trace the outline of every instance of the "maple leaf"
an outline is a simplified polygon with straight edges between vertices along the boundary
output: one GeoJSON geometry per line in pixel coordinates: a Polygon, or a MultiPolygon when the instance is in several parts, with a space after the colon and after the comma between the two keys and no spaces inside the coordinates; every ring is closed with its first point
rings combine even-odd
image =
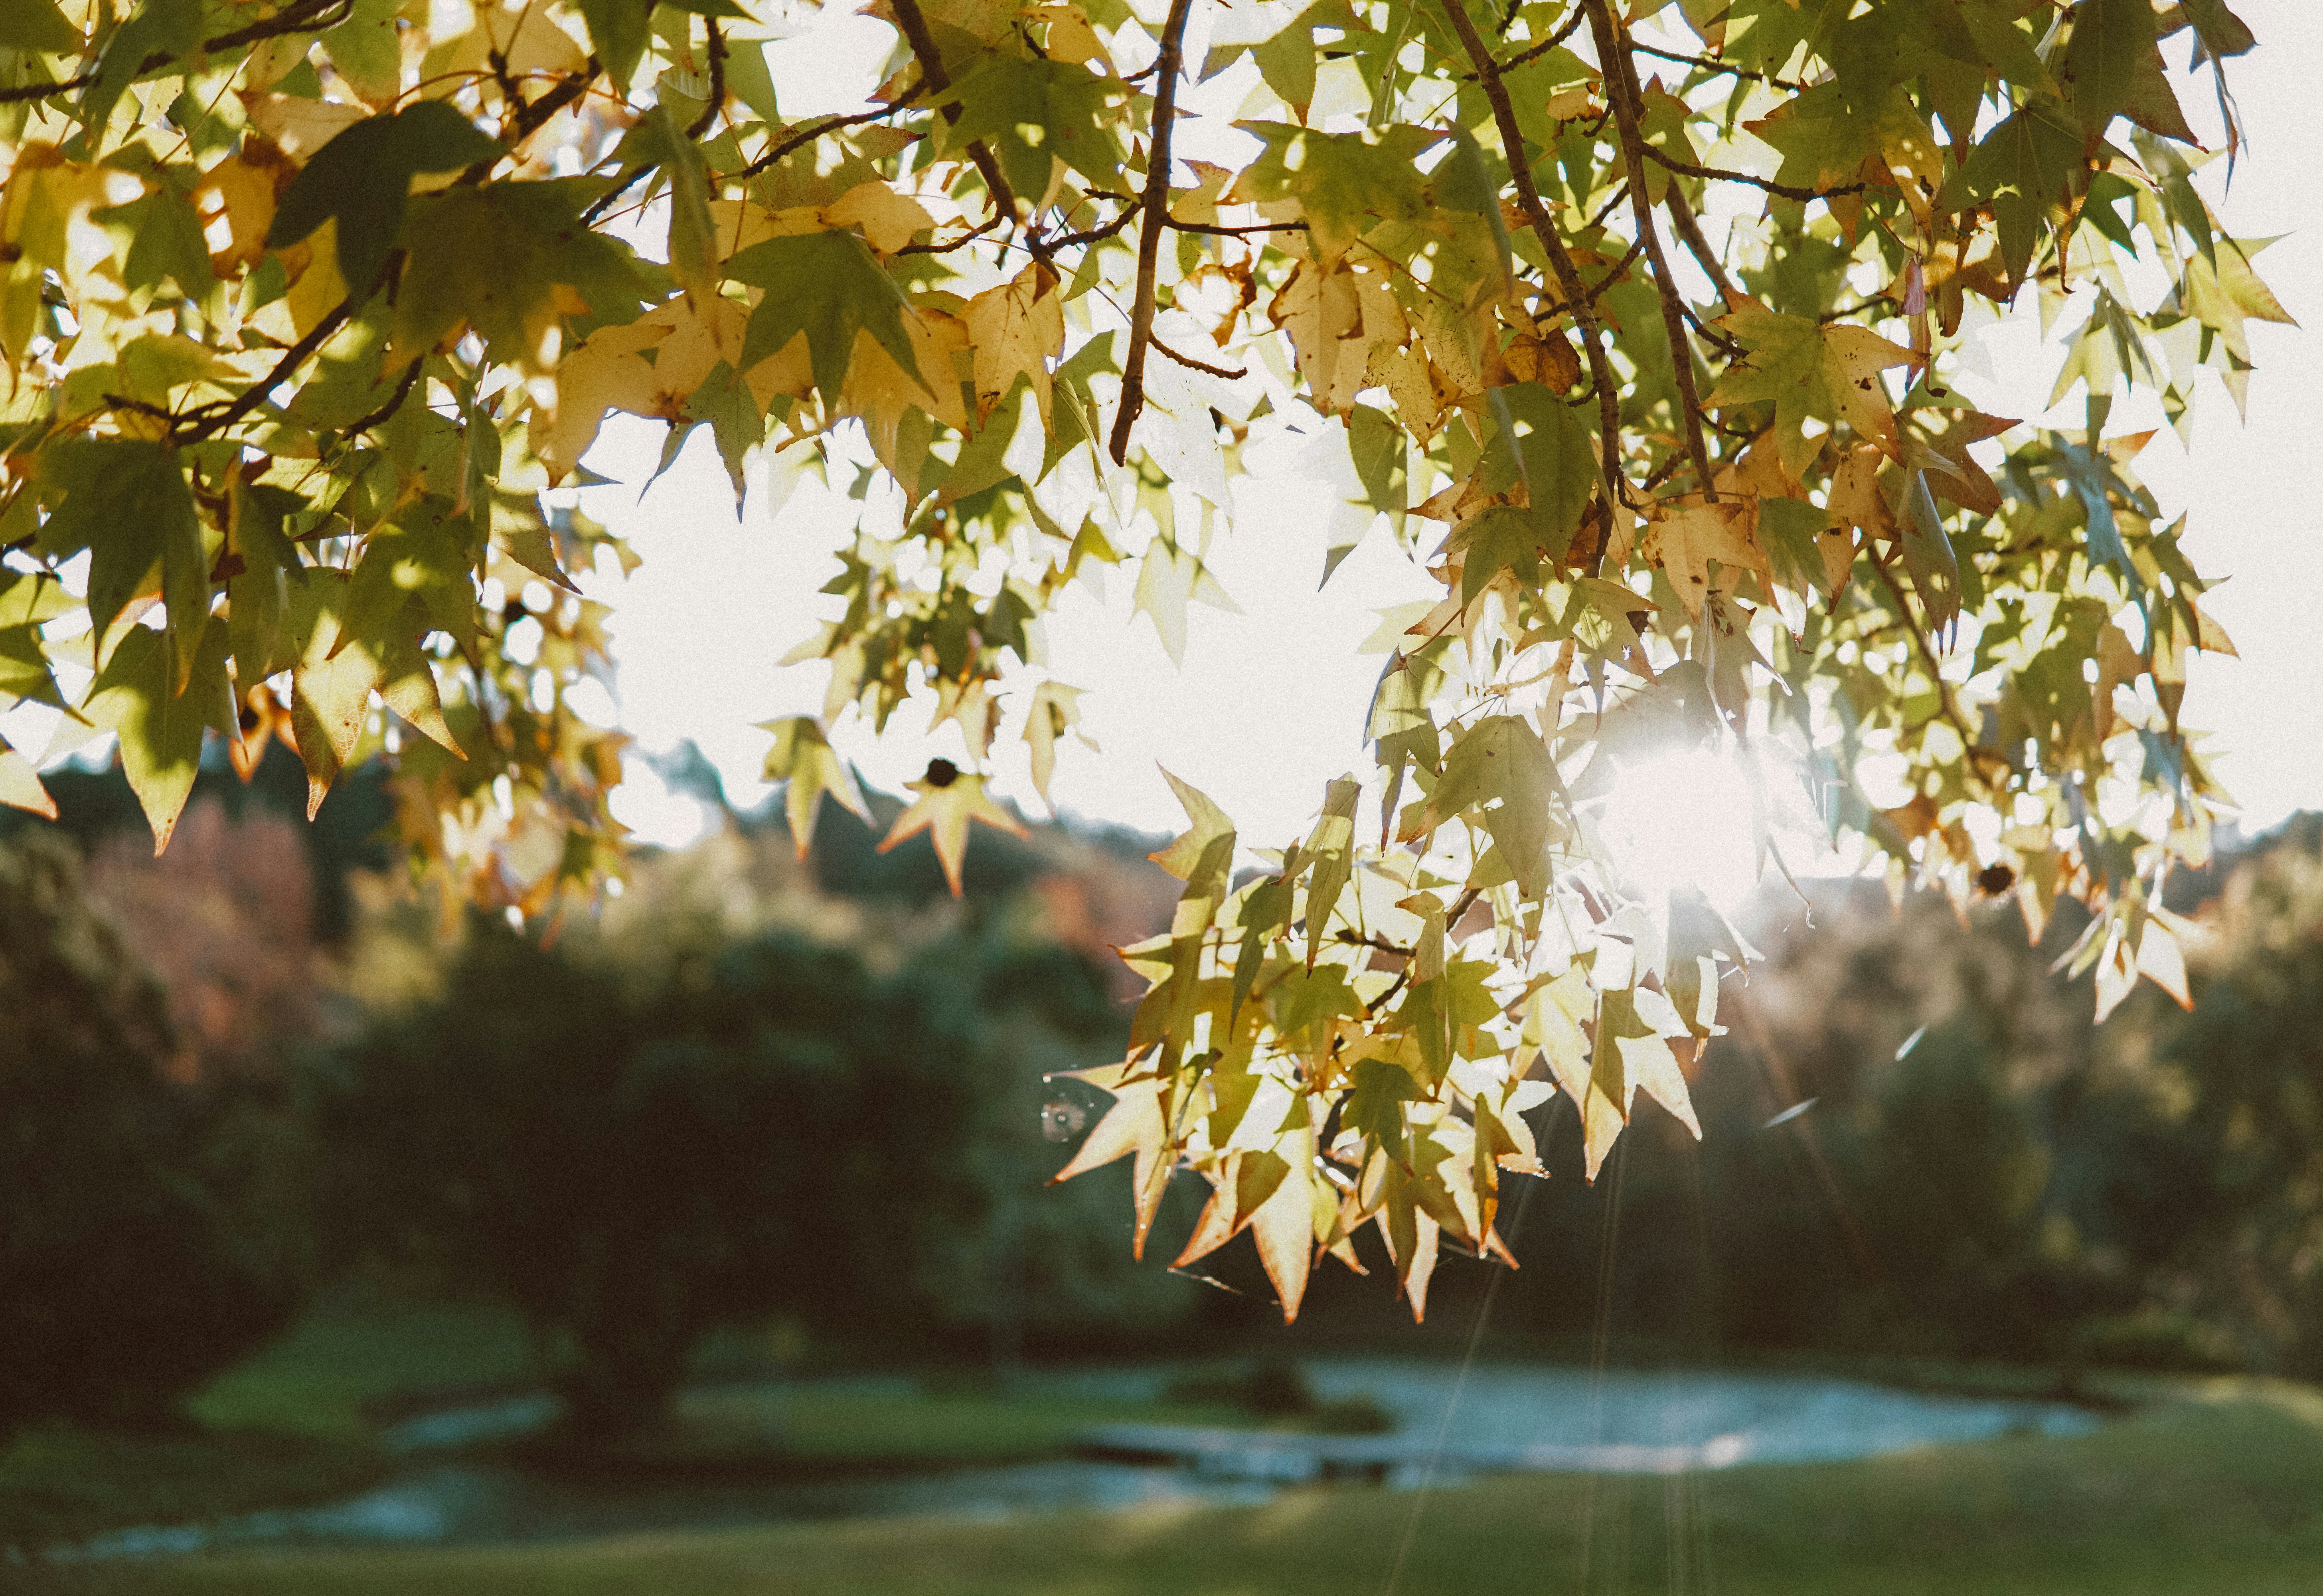
{"type": "Polygon", "coordinates": [[[983,775],[960,770],[948,759],[932,759],[923,778],[905,784],[919,795],[898,817],[877,849],[882,855],[923,830],[929,832],[953,896],[962,894],[961,868],[971,820],[1024,839],[1031,835],[1019,821],[985,794],[983,775]]]}
{"type": "Polygon", "coordinates": [[[425,98],[400,111],[356,122],[322,144],[281,195],[265,239],[268,248],[280,249],[303,241],[328,221],[336,223],[335,240],[340,277],[359,293],[380,279],[403,220],[411,179],[421,174],[452,170],[499,156],[501,149],[447,101],[425,98]]]}
{"type": "MultiPolygon", "coordinates": [[[[1032,775],[1043,803],[1054,807],[1048,790],[1054,766],[1057,739],[1079,723],[1080,714],[1078,703],[1083,691],[1051,680],[1039,685],[1028,708],[1024,737],[1030,748],[1032,775]]],[[[1083,733],[1080,739],[1094,751],[1097,746],[1083,733]]]]}
{"type": "Polygon", "coordinates": [[[929,374],[921,371],[904,321],[911,313],[895,280],[884,271],[863,242],[847,232],[822,232],[763,239],[726,261],[726,277],[767,290],[750,315],[740,368],[746,370],[801,337],[807,342],[814,383],[827,403],[836,403],[859,333],[868,333],[902,369],[926,389],[929,374]]]}
{"type": "Polygon", "coordinates": [[[1810,418],[1845,424],[1893,455],[1897,446],[1892,406],[1877,373],[1882,369],[1914,362],[1913,353],[1862,327],[1844,323],[1822,324],[1813,319],[1754,307],[1731,313],[1718,322],[1750,348],[1749,362],[1731,370],[1703,401],[1711,408],[1762,402],[1774,406],[1774,431],[1784,468],[1795,477],[1806,469],[1821,445],[1804,436],[1804,423],[1810,418]]]}
{"type": "Polygon", "coordinates": [[[1708,598],[1731,590],[1739,573],[1748,570],[1768,577],[1773,573],[1766,551],[1756,541],[1748,524],[1748,506],[1730,501],[1713,505],[1687,505],[1669,509],[1648,525],[1639,547],[1645,559],[1665,571],[1690,616],[1699,618],[1708,598]],[[1718,567],[1722,580],[1712,582],[1712,563],[1718,567]]]}
{"type": "Polygon", "coordinates": [[[960,315],[968,348],[972,352],[977,420],[987,421],[1022,376],[1030,385],[1045,430],[1051,427],[1051,381],[1048,362],[1061,352],[1064,339],[1062,304],[1055,274],[1038,261],[1007,283],[970,298],[960,315]]]}
{"type": "Polygon", "coordinates": [[[1070,1161],[1050,1179],[1052,1186],[1134,1153],[1133,1188],[1135,1219],[1132,1252],[1140,1258],[1168,1180],[1170,1133],[1162,1105],[1167,1082],[1156,1076],[1129,1078],[1135,1059],[1096,1070],[1067,1072],[1063,1078],[1079,1079],[1112,1093],[1115,1100],[1089,1132],[1070,1161]]]}
{"type": "Polygon", "coordinates": [[[810,851],[821,799],[826,793],[868,826],[872,819],[848,763],[831,747],[820,725],[813,717],[794,716],[758,723],[758,729],[772,733],[774,740],[764,760],[763,779],[785,784],[785,810],[798,858],[803,860],[810,851]]]}

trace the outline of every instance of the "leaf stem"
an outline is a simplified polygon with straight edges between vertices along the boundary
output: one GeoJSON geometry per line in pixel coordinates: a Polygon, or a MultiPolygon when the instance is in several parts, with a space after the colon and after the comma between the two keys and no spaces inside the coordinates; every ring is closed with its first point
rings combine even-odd
{"type": "Polygon", "coordinates": [[[1130,343],[1124,368],[1120,398],[1109,441],[1109,453],[1116,464],[1124,463],[1132,429],[1144,404],[1143,371],[1154,316],[1159,250],[1162,234],[1167,231],[1171,153],[1178,82],[1181,73],[1183,36],[1190,15],[1192,0],[1173,0],[1164,25],[1157,67],[1155,102],[1148,152],[1148,170],[1142,204],[1144,223],[1140,237],[1135,298],[1132,308],[1130,343]]]}

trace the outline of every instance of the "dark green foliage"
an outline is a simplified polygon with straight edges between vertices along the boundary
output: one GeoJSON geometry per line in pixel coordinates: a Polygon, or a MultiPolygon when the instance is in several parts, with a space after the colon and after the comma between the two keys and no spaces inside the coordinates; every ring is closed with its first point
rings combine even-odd
{"type": "Polygon", "coordinates": [[[29,833],[0,845],[0,1437],[35,1417],[155,1423],[168,1417],[178,1397],[288,1323],[303,1298],[298,1249],[284,1245],[277,1209],[251,1200],[282,1161],[265,1115],[171,1087],[161,1074],[174,1049],[160,988],[128,959],[114,932],[81,898],[78,858],[61,839],[29,833]]]}
{"type": "Polygon", "coordinates": [[[787,1316],[828,1340],[857,1345],[928,1340],[977,1321],[971,1280],[989,1262],[988,1222],[996,1201],[1024,1202],[1059,1159],[1037,1140],[1040,1055],[1066,1069],[1095,1061],[1087,1044],[1116,1022],[1099,975],[1083,959],[1050,948],[1011,950],[953,941],[879,976],[853,952],[781,933],[689,949],[673,932],[660,968],[620,967],[580,939],[554,949],[480,922],[437,1004],[380,1027],[345,1055],[325,1097],[323,1138],[333,1153],[337,1230],[459,1286],[510,1299],[526,1313],[582,1427],[615,1434],[648,1421],[687,1374],[690,1354],[709,1329],[787,1316]]]}

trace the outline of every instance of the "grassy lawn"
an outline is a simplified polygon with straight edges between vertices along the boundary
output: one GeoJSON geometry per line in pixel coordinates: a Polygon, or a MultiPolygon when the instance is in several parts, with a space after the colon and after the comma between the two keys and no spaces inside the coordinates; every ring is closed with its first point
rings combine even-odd
{"type": "Polygon", "coordinates": [[[1976,1593],[1979,1596],[2261,1596],[2323,1591],[2323,1395],[2302,1389],[2221,1380],[2075,1439],[2012,1438],[1845,1465],[1744,1469],[1677,1479],[1516,1476],[1419,1496],[1362,1489],[1296,1492],[1264,1507],[1036,1518],[991,1525],[894,1520],[478,1551],[298,1554],[20,1573],[25,1590],[106,1596],[854,1596],[907,1591],[918,1596],[1278,1596],[1382,1591],[1417,1507],[1420,1511],[1396,1596],[1448,1596],[1503,1587],[1578,1593],[1665,1590],[1735,1596],[1976,1593]]]}

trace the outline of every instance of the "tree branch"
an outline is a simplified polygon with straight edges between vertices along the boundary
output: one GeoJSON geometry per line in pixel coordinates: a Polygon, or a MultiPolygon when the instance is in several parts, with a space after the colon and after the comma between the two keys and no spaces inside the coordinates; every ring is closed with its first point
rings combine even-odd
{"type": "Polygon", "coordinates": [[[399,409],[418,381],[425,363],[425,355],[415,357],[408,366],[395,390],[387,402],[375,410],[351,423],[344,429],[344,436],[353,437],[387,422],[399,409]]]}
{"type": "Polygon", "coordinates": [[[1609,359],[1602,349],[1593,300],[1533,182],[1520,126],[1500,69],[1464,10],[1464,0],[1442,0],[1443,7],[1471,60],[1492,106],[1520,206],[1529,225],[1548,257],[1563,293],[1584,333],[1583,343],[1599,396],[1601,420],[1600,476],[1609,517],[1621,500],[1618,454],[1620,443],[1619,395],[1609,359]]]}
{"type": "MultiPolygon", "coordinates": [[[[980,140],[970,140],[966,146],[999,214],[1023,227],[1026,246],[1042,262],[1050,263],[1052,251],[1029,219],[1018,216],[1016,196],[989,148],[980,140]]],[[[951,87],[938,47],[916,0],[891,0],[891,8],[921,69],[923,84],[941,94],[951,87]]],[[[949,103],[941,107],[947,123],[956,124],[963,112],[958,103],[949,103]]]]}
{"type": "Polygon", "coordinates": [[[723,106],[726,96],[725,69],[727,58],[727,47],[716,17],[705,15],[709,62],[710,91],[709,101],[700,116],[686,130],[687,138],[698,140],[707,132],[723,106]]]}
{"type": "MultiPolygon", "coordinates": [[[[782,139],[760,157],[735,173],[720,175],[719,181],[739,181],[760,174],[801,147],[837,130],[884,119],[909,107],[927,86],[924,78],[895,102],[869,112],[825,118],[782,139]]],[[[601,205],[615,197],[609,195],[601,205]]]]}
{"type": "Polygon", "coordinates": [[[1728,75],[1741,79],[1757,82],[1795,92],[1802,92],[1810,86],[1733,66],[1715,58],[1680,54],[1637,42],[1632,39],[1630,48],[1634,51],[1676,63],[1687,65],[1708,73],[1728,75]]]}
{"type": "Polygon", "coordinates": [[[1823,188],[1804,188],[1728,169],[1711,168],[1673,159],[1650,143],[1644,146],[1642,154],[1673,173],[1709,179],[1740,183],[1777,196],[1804,202],[1865,192],[1867,185],[1861,181],[1823,188]]]}
{"type": "Polygon", "coordinates": [[[1725,302],[1731,307],[1743,297],[1728,277],[1715,252],[1711,249],[1683,192],[1675,183],[1667,190],[1666,205],[1680,237],[1725,302]]]}
{"type": "Polygon", "coordinates": [[[1179,78],[1181,72],[1183,36],[1190,15],[1192,0],[1173,0],[1164,25],[1157,64],[1156,96],[1148,151],[1148,170],[1142,206],[1145,222],[1140,238],[1136,288],[1131,319],[1131,339],[1123,373],[1121,393],[1109,441],[1109,453],[1116,465],[1125,461],[1131,431],[1143,406],[1143,371],[1155,309],[1155,283],[1161,239],[1167,227],[1171,142],[1179,78]]]}
{"type": "Polygon", "coordinates": [[[218,435],[249,416],[351,318],[352,315],[392,279],[401,264],[404,252],[399,249],[392,253],[377,279],[360,295],[352,292],[295,344],[287,348],[268,373],[235,399],[195,408],[178,417],[172,426],[171,445],[180,446],[189,445],[218,435]]]}
{"type": "Polygon", "coordinates": [[[0,90],[0,104],[22,103],[63,95],[94,83],[98,75],[95,70],[88,70],[72,78],[53,84],[27,86],[0,90]]]}
{"type": "Polygon", "coordinates": [[[1238,380],[1247,375],[1246,369],[1227,369],[1211,365],[1180,353],[1149,333],[1149,343],[1152,347],[1180,365],[1228,381],[1238,380]]]}
{"type": "MultiPolygon", "coordinates": [[[[1584,19],[1584,14],[1577,7],[1563,25],[1547,39],[1531,46],[1504,62],[1492,63],[1496,73],[1504,73],[1524,64],[1560,46],[1575,33],[1584,19]]],[[[1480,71],[1464,75],[1464,81],[1480,81],[1480,71]]],[[[1504,35],[1505,26],[1500,32],[1504,35]]]]}
{"type": "Polygon", "coordinates": [[[1638,237],[1645,248],[1657,290],[1685,423],[1689,454],[1706,503],[1718,500],[1703,428],[1702,409],[1694,380],[1693,350],[1685,331],[1684,304],[1672,280],[1655,223],[1640,152],[1646,144],[1639,128],[1642,93],[1624,41],[1603,0],[1582,0],[1589,16],[1626,165],[1638,237]]]}
{"type": "Polygon", "coordinates": [[[954,240],[942,243],[909,244],[895,252],[895,255],[916,254],[939,255],[953,252],[967,245],[978,237],[992,231],[998,226],[1000,218],[996,216],[954,240]]]}

